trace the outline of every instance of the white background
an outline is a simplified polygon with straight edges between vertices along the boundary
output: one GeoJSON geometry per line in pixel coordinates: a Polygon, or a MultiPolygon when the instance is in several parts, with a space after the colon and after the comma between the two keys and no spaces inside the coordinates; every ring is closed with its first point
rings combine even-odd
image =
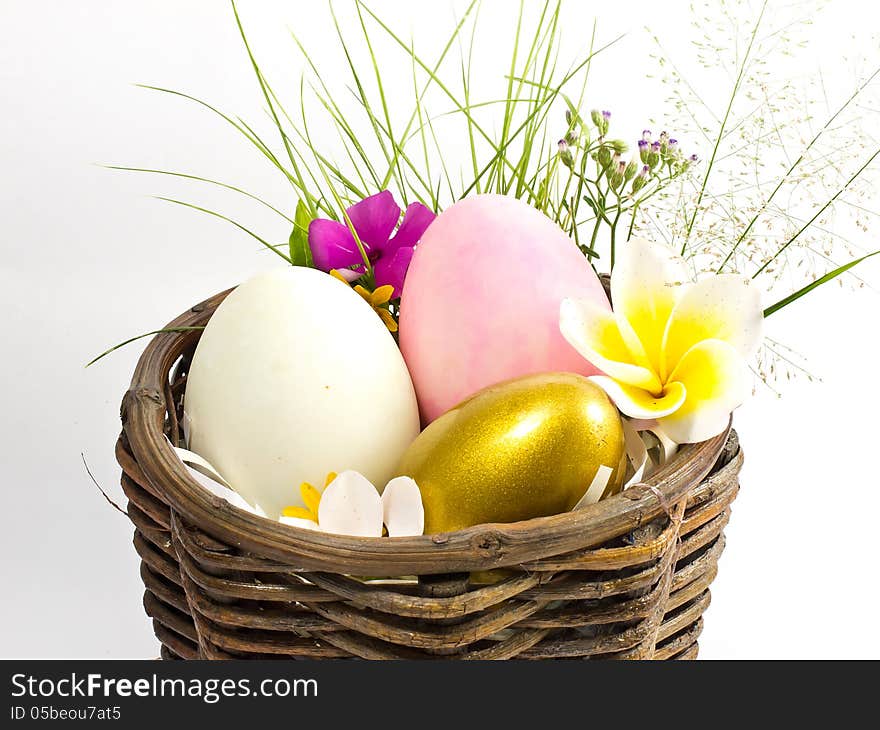
{"type": "MultiPolygon", "coordinates": [[[[153,657],[159,649],[140,605],[142,592],[129,522],[106,504],[83,471],[81,451],[104,488],[123,503],[112,449],[119,430],[118,406],[143,343],[126,348],[86,371],[82,365],[98,352],[123,339],[161,326],[191,304],[277,263],[252,241],[222,222],[154,200],[152,194],[174,194],[226,211],[245,211],[249,221],[279,242],[288,234],[274,219],[213,189],[102,169],[96,162],[177,169],[233,181],[291,210],[288,187],[221,122],[192,105],[133,87],[136,81],[179,88],[247,117],[259,119],[263,109],[227,4],[219,1],[61,2],[2,0],[0,62],[0,381],[4,395],[0,437],[0,655],[7,657],[153,657]]],[[[880,296],[874,287],[853,291],[830,285],[768,321],[769,332],[804,354],[823,382],[788,385],[781,400],[763,388],[736,416],[748,460],[700,645],[703,658],[880,657],[880,635],[863,629],[873,620],[879,592],[874,519],[880,510],[876,469],[880,296]]],[[[595,105],[610,106],[621,116],[661,103],[663,94],[645,78],[649,49],[642,26],[649,23],[673,51],[685,40],[686,1],[590,3],[568,2],[564,17],[567,35],[577,41],[588,34],[597,9],[604,38],[629,31],[607,64],[595,66],[595,105]]],[[[296,79],[303,66],[285,29],[291,27],[320,53],[322,73],[332,79],[345,71],[321,2],[242,1],[240,10],[264,65],[283,79],[296,79]]],[[[814,46],[797,61],[807,73],[819,68],[851,84],[844,56],[860,45],[876,55],[876,42],[859,30],[880,25],[880,12],[856,0],[835,0],[817,19],[814,46]]],[[[435,54],[436,28],[451,28],[453,6],[446,2],[374,2],[383,16],[435,54]]],[[[481,21],[500,30],[482,35],[481,53],[492,55],[496,42],[507,53],[512,2],[487,0],[481,21]]],[[[357,30],[347,1],[335,4],[343,28],[357,30]]],[[[872,262],[860,272],[867,281],[880,285],[880,266],[872,262]]],[[[400,52],[385,47],[379,62],[400,65],[400,52]]]]}

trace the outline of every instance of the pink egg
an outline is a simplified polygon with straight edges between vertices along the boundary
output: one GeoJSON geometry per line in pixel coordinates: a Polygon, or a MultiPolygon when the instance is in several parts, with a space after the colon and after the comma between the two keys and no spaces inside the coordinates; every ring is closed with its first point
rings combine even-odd
{"type": "Polygon", "coordinates": [[[560,303],[565,297],[586,298],[604,307],[609,306],[601,283],[589,263],[569,237],[546,216],[518,199],[497,195],[480,195],[464,199],[443,212],[428,228],[416,250],[407,276],[401,302],[400,346],[414,383],[423,422],[429,423],[473,393],[497,382],[540,372],[565,371],[589,375],[599,373],[563,339],[558,327],[560,303]]]}

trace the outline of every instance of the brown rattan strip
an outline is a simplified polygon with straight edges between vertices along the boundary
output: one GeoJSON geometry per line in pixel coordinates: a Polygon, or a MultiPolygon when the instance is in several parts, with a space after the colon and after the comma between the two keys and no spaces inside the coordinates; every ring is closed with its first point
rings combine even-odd
{"type": "Polygon", "coordinates": [[[697,639],[701,633],[703,628],[703,619],[701,617],[684,631],[669,639],[664,643],[658,646],[654,655],[654,659],[663,660],[671,658],[677,654],[691,646],[697,639]]]}
{"type": "Polygon", "coordinates": [[[711,601],[710,593],[707,589],[697,598],[690,603],[675,610],[671,615],[667,615],[658,634],[658,642],[680,631],[696,620],[708,607],[711,601]]]}

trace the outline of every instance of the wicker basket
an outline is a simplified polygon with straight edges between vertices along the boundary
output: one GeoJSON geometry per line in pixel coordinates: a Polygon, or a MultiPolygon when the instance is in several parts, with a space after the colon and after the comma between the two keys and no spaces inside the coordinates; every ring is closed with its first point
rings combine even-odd
{"type": "MultiPolygon", "coordinates": [[[[157,335],[143,353],[122,406],[123,431],[116,448],[145,587],[144,604],[166,658],[551,659],[555,658],[692,659],[697,655],[702,616],[710,600],[708,587],[715,575],[743,456],[732,430],[703,443],[686,447],[647,482],[579,511],[513,524],[481,525],[453,533],[409,538],[352,538],[296,529],[245,513],[203,490],[180,463],[165,437],[177,444],[186,371],[200,331],[157,335]],[[497,582],[474,581],[473,574],[499,568],[497,582]]],[[[197,305],[168,326],[177,328],[204,325],[228,291],[197,305]]]]}

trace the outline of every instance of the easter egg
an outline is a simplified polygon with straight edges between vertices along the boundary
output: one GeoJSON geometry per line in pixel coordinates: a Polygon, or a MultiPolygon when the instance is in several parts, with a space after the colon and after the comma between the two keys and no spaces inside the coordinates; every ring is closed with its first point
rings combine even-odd
{"type": "Polygon", "coordinates": [[[298,487],[303,481],[322,486],[329,471],[357,470],[375,484],[383,485],[392,477],[401,455],[419,433],[419,417],[414,391],[405,363],[390,333],[371,307],[349,286],[318,270],[294,267],[263,273],[238,286],[217,308],[200,338],[187,379],[184,422],[190,449],[209,461],[236,491],[275,519],[285,505],[302,505],[298,487]]]}
{"type": "Polygon", "coordinates": [[[469,395],[494,383],[539,372],[564,371],[588,375],[599,373],[559,333],[560,302],[567,297],[586,299],[602,307],[609,307],[604,290],[592,267],[570,238],[550,219],[521,200],[498,195],[477,195],[458,202],[438,216],[424,234],[412,260],[401,297],[400,346],[414,382],[424,423],[429,423],[469,395]]]}
{"type": "Polygon", "coordinates": [[[425,534],[433,534],[490,522],[512,522],[572,510],[595,483],[598,493],[596,499],[619,491],[624,481],[626,458],[623,428],[620,415],[605,393],[587,378],[571,373],[544,373],[490,386],[453,408],[429,425],[405,452],[397,473],[412,477],[420,487],[425,513],[425,534]]]}

